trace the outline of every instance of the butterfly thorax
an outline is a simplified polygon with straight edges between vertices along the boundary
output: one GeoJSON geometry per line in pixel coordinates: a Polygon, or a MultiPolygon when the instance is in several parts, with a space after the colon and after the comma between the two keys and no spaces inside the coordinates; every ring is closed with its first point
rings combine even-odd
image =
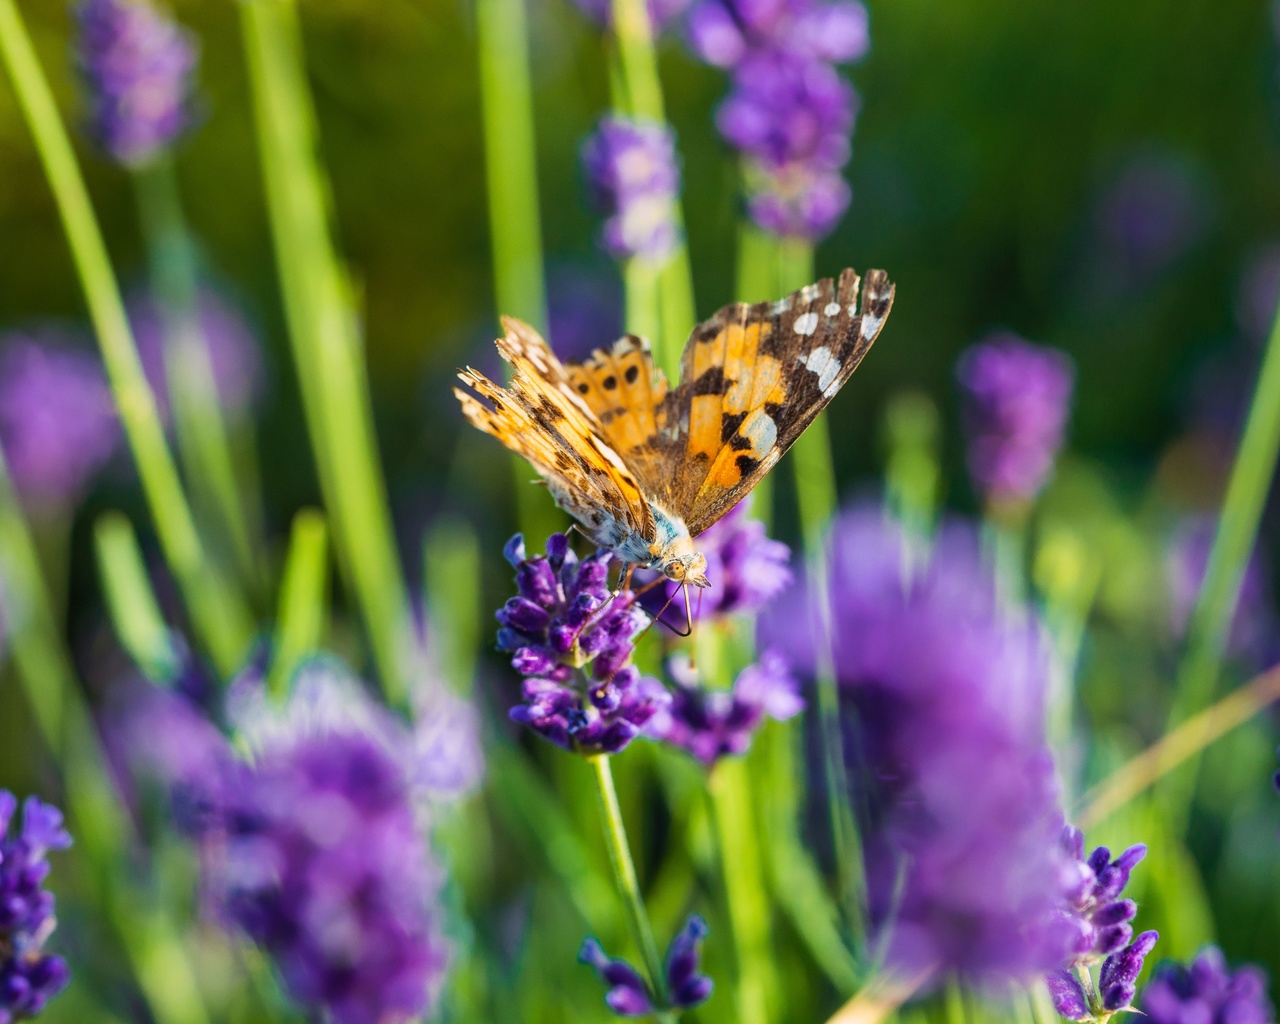
{"type": "Polygon", "coordinates": [[[612,551],[624,564],[661,572],[669,579],[701,587],[711,585],[705,574],[707,564],[705,556],[696,550],[688,528],[682,519],[653,502],[648,503],[654,526],[654,536],[650,537],[630,528],[617,517],[605,510],[596,508],[575,508],[571,500],[560,500],[561,505],[589,529],[593,540],[601,547],[612,551]]]}

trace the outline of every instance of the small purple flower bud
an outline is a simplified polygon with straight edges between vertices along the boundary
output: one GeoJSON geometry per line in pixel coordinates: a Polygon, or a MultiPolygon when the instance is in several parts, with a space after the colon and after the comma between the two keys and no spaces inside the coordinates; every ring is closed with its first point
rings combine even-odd
{"type": "Polygon", "coordinates": [[[1045,977],[1045,982],[1056,1011],[1063,1017],[1072,1021],[1083,1021],[1093,1019],[1086,995],[1078,979],[1068,971],[1060,969],[1052,972],[1045,977]]]}
{"type": "Polygon", "coordinates": [[[710,998],[713,987],[713,980],[700,972],[701,946],[709,931],[706,921],[698,915],[691,915],[683,928],[673,939],[667,951],[664,972],[671,1005],[682,1008],[693,1008],[710,998]]]}
{"type": "Polygon", "coordinates": [[[545,629],[550,621],[550,616],[546,609],[524,597],[517,596],[509,599],[498,616],[500,622],[509,627],[530,634],[535,634],[545,629]]]}
{"type": "Polygon", "coordinates": [[[522,647],[515,652],[512,659],[512,666],[523,675],[542,677],[552,671],[558,664],[557,660],[541,648],[531,647],[522,647]]]}
{"type": "Polygon", "coordinates": [[[1099,984],[1104,1008],[1113,1012],[1128,1008],[1136,992],[1136,981],[1142,969],[1145,958],[1154,947],[1158,938],[1158,932],[1148,931],[1141,934],[1127,947],[1109,956],[1102,966],[1099,977],[1099,984]]]}
{"type": "Polygon", "coordinates": [[[527,599],[547,609],[555,608],[559,599],[558,589],[555,574],[548,563],[544,558],[539,557],[523,561],[517,568],[516,580],[519,593],[527,599]]]}
{"type": "Polygon", "coordinates": [[[1114,902],[1101,908],[1094,913],[1093,918],[1094,923],[1101,927],[1108,927],[1132,920],[1136,916],[1137,904],[1131,898],[1114,902]]]}
{"type": "Polygon", "coordinates": [[[517,533],[504,544],[503,552],[504,558],[515,568],[522,562],[526,560],[526,552],[523,534],[517,533]]]}

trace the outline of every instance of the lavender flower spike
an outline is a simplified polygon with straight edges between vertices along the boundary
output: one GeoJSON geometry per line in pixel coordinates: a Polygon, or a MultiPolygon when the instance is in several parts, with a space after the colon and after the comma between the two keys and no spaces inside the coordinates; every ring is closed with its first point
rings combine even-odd
{"type": "Polygon", "coordinates": [[[603,244],[618,259],[638,258],[659,266],[671,256],[681,239],[674,212],[681,184],[673,134],[662,125],[613,116],[602,119],[595,133],[583,145],[582,160],[595,201],[609,215],[603,230],[603,244]]]}
{"type": "Polygon", "coordinates": [[[77,11],[79,23],[79,66],[88,88],[91,131],[104,150],[116,161],[129,167],[145,164],[176,139],[190,123],[191,76],[197,61],[196,47],[190,35],[144,0],[83,0],[77,11]]]}
{"type": "Polygon", "coordinates": [[[0,442],[14,485],[26,505],[44,510],[74,504],[82,497],[96,473],[107,463],[119,444],[120,430],[109,387],[97,356],[48,335],[17,334],[0,340],[0,442]]]}
{"type": "Polygon", "coordinates": [[[10,792],[0,789],[0,1024],[37,1017],[49,1001],[66,987],[70,977],[66,962],[42,948],[56,926],[54,896],[41,886],[50,869],[46,856],[49,851],[68,849],[73,841],[62,825],[62,815],[57,809],[31,796],[23,804],[22,825],[15,835],[8,835],[19,802],[10,792]]]}
{"type": "Polygon", "coordinates": [[[1092,1013],[1087,996],[1078,978],[1065,969],[1058,969],[1045,976],[1045,982],[1055,1009],[1062,1017],[1072,1021],[1087,1021],[1092,1019],[1092,1013]]]}
{"type": "Polygon", "coordinates": [[[644,678],[630,662],[635,637],[650,621],[628,590],[612,595],[607,582],[612,555],[601,551],[579,561],[562,533],[548,539],[545,556],[527,557],[522,536],[518,535],[507,544],[505,554],[516,569],[517,594],[496,614],[499,622],[498,648],[512,654],[512,666],[526,677],[523,686],[524,702],[512,709],[509,716],[564,749],[587,753],[617,753],[628,745],[671,698],[658,681],[644,678]]]}
{"type": "Polygon", "coordinates": [[[1107,847],[1097,847],[1085,858],[1083,832],[1068,825],[1063,832],[1063,847],[1072,858],[1074,877],[1068,889],[1066,908],[1072,927],[1072,935],[1068,966],[1088,966],[1113,955],[1124,948],[1133,935],[1130,923],[1138,910],[1133,900],[1120,898],[1134,866],[1144,858],[1148,848],[1140,843],[1130,847],[1113,861],[1107,847]]]}
{"type": "Polygon", "coordinates": [[[1157,931],[1147,931],[1140,934],[1131,944],[1108,957],[1104,962],[1099,975],[1099,987],[1103,1010],[1112,1013],[1128,1010],[1136,993],[1136,982],[1144,964],[1144,960],[1154,947],[1158,938],[1157,931]]]}
{"type": "Polygon", "coordinates": [[[607,986],[606,1003],[615,1014],[625,1017],[643,1016],[661,1009],[691,1009],[706,1001],[713,991],[713,980],[700,972],[701,945],[709,931],[706,923],[699,915],[691,915],[669,945],[664,963],[664,981],[667,992],[667,1005],[660,1008],[648,983],[639,972],[625,960],[610,958],[595,938],[585,940],[579,952],[579,961],[592,967],[607,986]]]}
{"type": "Polygon", "coordinates": [[[990,504],[1015,506],[1035,500],[1050,477],[1058,451],[1063,444],[1074,383],[1074,370],[1068,357],[1056,349],[1034,346],[1011,334],[995,334],[964,352],[957,365],[968,444],[968,467],[975,484],[990,504]]]}
{"type": "Polygon", "coordinates": [[[1210,946],[1201,951],[1188,967],[1172,964],[1160,965],[1143,993],[1140,1008],[1151,1024],[1274,1024],[1276,1014],[1267,994],[1267,977],[1260,968],[1248,964],[1231,972],[1220,949],[1210,946]]]}

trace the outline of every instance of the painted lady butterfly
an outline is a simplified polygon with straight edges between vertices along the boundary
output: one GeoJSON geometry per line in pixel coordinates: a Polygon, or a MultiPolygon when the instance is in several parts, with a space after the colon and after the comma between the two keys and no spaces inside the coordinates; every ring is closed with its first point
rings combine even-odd
{"type": "Polygon", "coordinates": [[[562,364],[534,329],[515,319],[503,318],[506,336],[496,342],[500,355],[515,369],[510,388],[503,388],[470,367],[458,375],[471,391],[455,388],[467,420],[528,460],[547,483],[557,504],[575,518],[599,546],[611,550],[627,566],[661,570],[670,580],[706,587],[706,561],[692,541],[746,496],[844,385],[881,331],[894,299],[894,288],[882,270],[869,271],[859,302],[860,278],[846,269],[836,282],[826,278],[774,303],[728,305],[694,330],[683,352],[679,385],[672,391],[662,371],[654,366],[647,340],[630,335],[576,363],[562,364]]]}

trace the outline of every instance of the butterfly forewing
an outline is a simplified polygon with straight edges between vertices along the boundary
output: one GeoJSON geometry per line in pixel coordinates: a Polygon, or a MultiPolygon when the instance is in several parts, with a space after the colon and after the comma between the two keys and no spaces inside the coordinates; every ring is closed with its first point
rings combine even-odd
{"type": "Polygon", "coordinates": [[[847,269],[836,283],[827,278],[774,303],[729,305],[695,329],[685,348],[679,387],[666,399],[668,428],[656,447],[680,447],[681,455],[666,480],[665,507],[683,518],[692,535],[698,535],[734,507],[772,467],[841,388],[877,337],[892,304],[893,288],[883,271],[870,271],[859,302],[859,277],[847,269]]]}

